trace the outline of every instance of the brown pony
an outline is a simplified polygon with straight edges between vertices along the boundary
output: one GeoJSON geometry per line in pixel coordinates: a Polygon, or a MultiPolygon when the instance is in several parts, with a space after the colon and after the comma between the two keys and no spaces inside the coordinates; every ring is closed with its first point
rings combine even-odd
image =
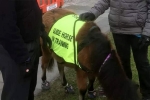
{"type": "MultiPolygon", "coordinates": [[[[65,16],[70,14],[74,14],[73,12],[63,9],[59,8],[46,12],[43,16],[43,22],[44,26],[43,33],[41,40],[42,58],[42,64],[43,74],[42,79],[44,83],[46,80],[46,68],[51,68],[54,62],[53,58],[56,59],[60,73],[62,80],[62,85],[64,86],[68,86],[67,83],[64,72],[64,66],[70,67],[75,69],[77,78],[77,84],[79,91],[79,100],[84,100],[84,97],[87,90],[89,94],[94,90],[93,85],[94,82],[96,77],[98,78],[99,82],[103,88],[108,99],[109,100],[138,100],[138,98],[136,90],[133,84],[126,76],[122,68],[122,66],[116,52],[113,49],[109,40],[106,35],[102,34],[100,29],[95,23],[91,21],[87,22],[82,26],[78,32],[76,37],[73,37],[76,42],[77,40],[77,47],[78,49],[77,56],[79,64],[75,64],[68,62],[67,62],[62,58],[64,57],[59,57],[51,48],[52,41],[47,36],[49,33],[52,27],[55,23],[56,21],[65,16]],[[89,79],[89,83],[87,87],[87,79],[89,79]],[[46,44],[49,43],[49,45],[46,44]],[[80,64],[81,68],[79,66],[80,64]]],[[[66,22],[64,25],[67,24],[66,22]]]]}

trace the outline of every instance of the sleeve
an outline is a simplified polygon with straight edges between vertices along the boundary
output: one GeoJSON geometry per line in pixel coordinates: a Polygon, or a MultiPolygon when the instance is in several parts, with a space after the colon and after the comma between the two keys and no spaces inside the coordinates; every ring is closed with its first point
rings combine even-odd
{"type": "Polygon", "coordinates": [[[104,13],[106,9],[107,10],[109,8],[110,4],[110,0],[98,0],[98,1],[90,10],[90,12],[94,14],[96,17],[96,18],[100,15],[104,13]]]}
{"type": "Polygon", "coordinates": [[[148,12],[147,11],[148,15],[146,20],[145,27],[143,29],[143,30],[142,34],[150,37],[150,0],[147,0],[148,12]]]}
{"type": "Polygon", "coordinates": [[[17,15],[15,7],[15,0],[0,0],[0,44],[5,48],[12,58],[14,60],[18,63],[21,63],[25,61],[29,56],[28,51],[26,45],[23,40],[21,35],[20,32],[19,28],[17,26],[17,15]]]}

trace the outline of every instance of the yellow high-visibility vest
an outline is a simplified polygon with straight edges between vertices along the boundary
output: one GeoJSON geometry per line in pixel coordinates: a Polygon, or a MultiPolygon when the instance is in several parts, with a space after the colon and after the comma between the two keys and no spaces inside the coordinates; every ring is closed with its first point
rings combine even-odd
{"type": "Polygon", "coordinates": [[[75,64],[78,64],[77,57],[77,41],[76,43],[75,38],[78,33],[79,29],[83,26],[85,22],[80,20],[78,20],[78,15],[72,14],[65,16],[57,21],[53,26],[50,31],[49,34],[50,39],[51,37],[52,43],[51,49],[53,49],[53,50],[57,55],[61,57],[67,62],[75,64]]]}

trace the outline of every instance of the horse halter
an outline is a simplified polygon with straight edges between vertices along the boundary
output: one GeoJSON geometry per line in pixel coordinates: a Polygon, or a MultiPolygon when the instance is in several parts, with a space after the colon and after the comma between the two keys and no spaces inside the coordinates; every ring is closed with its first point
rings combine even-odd
{"type": "MultiPolygon", "coordinates": [[[[98,72],[100,73],[102,68],[104,67],[104,63],[105,65],[106,63],[110,57],[111,55],[111,53],[109,53],[103,62],[101,66],[102,67],[100,67],[98,72]]],[[[81,69],[88,73],[93,72],[93,71],[89,69],[84,66],[79,62],[80,66],[81,64],[81,69]]]]}
{"type": "Polygon", "coordinates": [[[111,53],[108,53],[110,54],[106,57],[99,70],[99,74],[100,73],[102,68],[106,62],[107,62],[111,55],[111,53]]]}

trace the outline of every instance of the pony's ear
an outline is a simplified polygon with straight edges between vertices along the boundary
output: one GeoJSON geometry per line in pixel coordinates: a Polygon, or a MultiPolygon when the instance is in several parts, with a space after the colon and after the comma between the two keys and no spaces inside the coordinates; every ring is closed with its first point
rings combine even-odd
{"type": "Polygon", "coordinates": [[[92,32],[97,30],[100,31],[101,31],[99,27],[97,26],[92,26],[89,31],[89,33],[93,33],[92,32]]]}

